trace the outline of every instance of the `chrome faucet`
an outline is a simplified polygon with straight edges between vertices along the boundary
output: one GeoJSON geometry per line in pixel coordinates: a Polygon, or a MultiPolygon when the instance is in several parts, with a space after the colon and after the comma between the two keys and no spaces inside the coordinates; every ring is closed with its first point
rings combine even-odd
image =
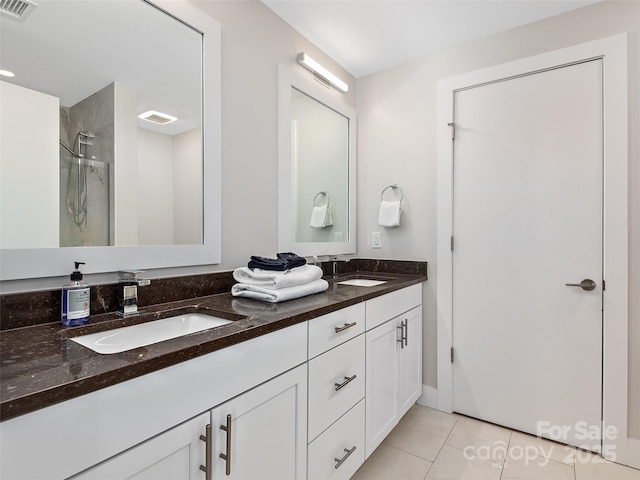
{"type": "Polygon", "coordinates": [[[123,270],[118,272],[118,281],[121,291],[121,310],[116,313],[121,316],[129,316],[138,314],[138,287],[149,285],[151,283],[149,279],[143,279],[138,277],[138,275],[144,272],[141,270],[123,270]]]}
{"type": "Polygon", "coordinates": [[[348,263],[350,259],[349,258],[343,259],[341,260],[337,255],[333,255],[329,257],[329,259],[332,263],[332,271],[333,277],[337,276],[337,265],[339,261],[346,263],[348,263]]]}

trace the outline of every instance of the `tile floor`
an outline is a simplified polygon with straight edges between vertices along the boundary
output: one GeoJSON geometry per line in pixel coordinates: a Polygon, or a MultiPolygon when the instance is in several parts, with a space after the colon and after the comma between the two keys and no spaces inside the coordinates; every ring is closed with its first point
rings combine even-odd
{"type": "Polygon", "coordinates": [[[449,415],[417,404],[407,414],[398,425],[350,480],[586,480],[640,480],[640,470],[611,463],[587,452],[456,414],[449,415]]]}

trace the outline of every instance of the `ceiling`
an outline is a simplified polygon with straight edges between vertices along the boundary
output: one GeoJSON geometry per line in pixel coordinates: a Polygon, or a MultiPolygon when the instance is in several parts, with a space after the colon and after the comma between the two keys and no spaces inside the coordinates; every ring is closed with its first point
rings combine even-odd
{"type": "Polygon", "coordinates": [[[598,1],[590,0],[261,0],[273,11],[357,78],[409,61],[510,29],[592,4],[598,1]]]}

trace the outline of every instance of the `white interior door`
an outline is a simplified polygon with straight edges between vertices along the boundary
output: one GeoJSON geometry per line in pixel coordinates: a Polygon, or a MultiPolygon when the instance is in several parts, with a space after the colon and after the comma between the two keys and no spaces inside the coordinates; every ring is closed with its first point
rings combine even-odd
{"type": "Polygon", "coordinates": [[[602,60],[595,60],[462,90],[455,93],[454,190],[453,308],[454,382],[454,410],[463,414],[591,449],[599,449],[600,441],[584,435],[584,427],[599,427],[601,416],[602,348],[602,269],[603,167],[602,60]],[[594,281],[595,289],[588,291],[564,284],[579,283],[586,278],[594,281]]]}

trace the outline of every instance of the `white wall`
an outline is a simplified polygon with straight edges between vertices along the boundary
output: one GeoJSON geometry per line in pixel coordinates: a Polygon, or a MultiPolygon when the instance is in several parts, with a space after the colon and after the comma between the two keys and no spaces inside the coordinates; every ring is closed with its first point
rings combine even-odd
{"type": "MultiPolygon", "coordinates": [[[[492,36],[482,40],[417,60],[358,80],[359,149],[358,166],[358,256],[403,259],[427,259],[429,263],[429,278],[424,293],[424,384],[436,387],[436,254],[436,164],[437,98],[438,80],[623,32],[637,32],[640,28],[640,3],[607,1],[591,6],[492,36]],[[383,249],[372,250],[369,242],[371,231],[377,231],[377,205],[381,189],[393,181],[403,188],[408,205],[403,214],[403,226],[398,229],[383,230],[383,249]]],[[[638,171],[638,92],[639,88],[637,34],[633,35],[636,49],[630,49],[630,97],[632,101],[629,129],[630,137],[635,140],[630,161],[632,167],[631,200],[636,209],[631,211],[632,280],[637,283],[630,284],[631,312],[630,406],[629,423],[630,436],[640,439],[640,302],[632,300],[639,290],[638,235],[640,228],[638,201],[640,186],[638,171]]]]}
{"type": "Polygon", "coordinates": [[[57,247],[59,243],[59,174],[60,168],[58,139],[59,125],[59,99],[54,97],[0,80],[0,99],[2,103],[0,123],[0,248],[48,248],[57,247]],[[26,183],[16,182],[16,179],[29,179],[26,183]]]}
{"type": "Polygon", "coordinates": [[[138,181],[136,190],[137,194],[138,222],[138,245],[173,245],[173,170],[172,137],[167,135],[138,127],[137,156],[137,177],[138,181]]]}
{"type": "Polygon", "coordinates": [[[115,219],[113,223],[115,230],[115,245],[137,245],[138,199],[137,189],[138,183],[137,148],[137,91],[123,83],[115,82],[114,104],[114,136],[115,202],[115,219]]]}
{"type": "Polygon", "coordinates": [[[177,135],[172,138],[173,156],[173,244],[197,244],[202,242],[203,209],[202,182],[203,175],[202,162],[202,133],[200,127],[177,135]]]}

